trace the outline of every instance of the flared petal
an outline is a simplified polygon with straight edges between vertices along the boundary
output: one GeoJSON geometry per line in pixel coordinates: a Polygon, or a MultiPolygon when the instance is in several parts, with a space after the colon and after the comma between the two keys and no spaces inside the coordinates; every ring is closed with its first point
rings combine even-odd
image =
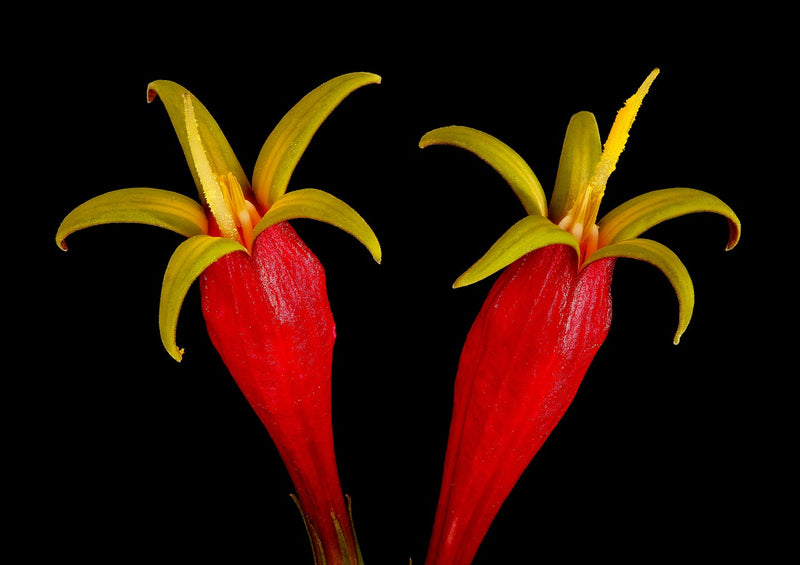
{"type": "Polygon", "coordinates": [[[527,253],[548,245],[563,244],[572,247],[578,255],[580,251],[578,243],[574,236],[560,228],[541,215],[529,215],[516,223],[498,239],[482,257],[455,281],[453,287],[457,288],[469,285],[485,278],[497,272],[515,261],[527,253]]]}
{"type": "Polygon", "coordinates": [[[506,180],[522,203],[528,215],[546,216],[547,212],[547,201],[541,184],[529,166],[521,156],[503,142],[492,136],[476,129],[462,126],[448,126],[430,131],[423,136],[419,143],[420,149],[433,145],[451,145],[470,151],[483,160],[493,168],[506,180]]]}
{"type": "Polygon", "coordinates": [[[353,236],[367,248],[376,262],[380,263],[382,254],[379,242],[374,232],[362,217],[352,208],[341,200],[330,194],[320,190],[309,188],[288,192],[275,202],[254,229],[253,235],[254,239],[266,228],[282,221],[301,218],[312,219],[328,223],[343,230],[353,236]]]}
{"type": "Polygon", "coordinates": [[[595,117],[592,113],[584,111],[572,116],[568,125],[563,144],[554,188],[549,207],[549,217],[554,223],[558,223],[569,211],[588,182],[600,157],[602,149],[602,144],[597,123],[595,117]]]}
{"type": "Polygon", "coordinates": [[[236,178],[243,191],[247,194],[250,184],[236,156],[217,123],[202,103],[181,85],[171,81],[158,80],[148,84],[147,99],[150,103],[158,96],[162,101],[167,111],[189,165],[201,199],[205,204],[201,180],[198,175],[187,132],[184,95],[188,95],[191,100],[199,136],[212,169],[218,175],[225,174],[230,171],[236,178]]]}
{"type": "Polygon", "coordinates": [[[717,197],[704,191],[688,188],[671,188],[648,192],[625,202],[605,215],[599,222],[599,246],[601,247],[637,237],[652,227],[664,221],[692,213],[705,212],[717,213],[727,218],[729,225],[729,239],[726,249],[730,250],[737,244],[740,236],[741,226],[739,219],[730,207],[717,197]]]}
{"type": "Polygon", "coordinates": [[[141,187],[116,190],[94,197],[76,208],[66,216],[57,230],[56,244],[63,249],[67,249],[65,241],[67,236],[79,230],[92,226],[113,223],[133,223],[146,224],[171,230],[187,237],[207,233],[207,219],[202,206],[195,201],[178,193],[159,189],[141,187]]]}
{"type": "Polygon", "coordinates": [[[369,84],[380,83],[382,77],[369,73],[359,72],[339,76],[319,86],[304,97],[284,116],[271,133],[264,144],[257,159],[253,176],[253,188],[257,201],[266,209],[279,200],[287,190],[289,180],[298,162],[316,131],[327,117],[344,98],[356,89],[369,84]]]}
{"type": "Polygon", "coordinates": [[[192,237],[178,246],[170,260],[164,275],[159,308],[159,326],[162,343],[170,355],[179,362],[182,358],[183,350],[177,347],[175,338],[178,318],[185,296],[194,280],[215,261],[231,252],[242,251],[247,253],[247,248],[232,239],[215,237],[203,234],[192,237]]]}
{"type": "Polygon", "coordinates": [[[675,253],[662,244],[648,239],[638,238],[616,243],[600,248],[589,257],[584,266],[604,258],[615,257],[631,258],[641,260],[651,264],[661,270],[668,279],[673,287],[677,296],[679,307],[679,320],[673,343],[678,344],[691,319],[694,306],[694,289],[689,273],[675,253]]]}

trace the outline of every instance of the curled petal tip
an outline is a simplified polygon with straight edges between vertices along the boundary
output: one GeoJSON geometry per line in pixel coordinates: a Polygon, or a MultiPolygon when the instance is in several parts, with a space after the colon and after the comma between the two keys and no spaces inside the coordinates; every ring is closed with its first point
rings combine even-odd
{"type": "Polygon", "coordinates": [[[729,229],[730,233],[728,242],[725,249],[727,251],[731,250],[737,246],[741,236],[741,226],[740,222],[738,218],[732,219],[729,218],[729,229]]]}
{"type": "Polygon", "coordinates": [[[430,131],[423,135],[420,139],[418,143],[419,148],[423,149],[431,145],[437,144],[436,135],[439,131],[444,129],[456,127],[457,126],[445,126],[445,127],[430,131]]]}
{"type": "Polygon", "coordinates": [[[175,347],[167,350],[171,357],[177,361],[177,362],[181,362],[185,349],[183,348],[179,348],[175,347]]]}
{"type": "Polygon", "coordinates": [[[152,103],[155,99],[157,96],[157,92],[153,87],[153,83],[149,83],[147,87],[146,98],[147,103],[152,103]]]}

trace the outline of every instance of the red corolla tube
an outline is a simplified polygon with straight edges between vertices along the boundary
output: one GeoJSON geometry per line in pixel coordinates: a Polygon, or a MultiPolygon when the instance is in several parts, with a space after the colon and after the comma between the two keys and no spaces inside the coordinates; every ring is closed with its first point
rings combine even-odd
{"type": "Polygon", "coordinates": [[[335,332],[323,266],[290,225],[289,219],[309,218],[327,222],[350,233],[365,245],[378,263],[382,254],[375,233],[351,207],[331,195],[313,188],[286,192],[291,173],[312,137],[329,113],[351,92],[364,85],[381,82],[379,76],[367,73],[352,73],[332,79],[310,92],[286,114],[268,137],[255,163],[252,186],[214,118],[190,92],[172,81],[155,81],[148,86],[148,102],[159,97],[164,103],[185,154],[200,197],[200,203],[180,194],[154,188],[130,188],[110,192],[89,200],[68,214],[57,231],[56,243],[64,249],[67,235],[89,226],[120,222],[142,223],[166,228],[188,237],[173,253],[164,275],[159,312],[159,326],[163,344],[171,356],[180,361],[184,352],[175,343],[178,315],[188,288],[199,278],[202,310],[210,337],[234,379],[268,431],[284,462],[297,493],[294,499],[301,512],[310,538],[315,562],[319,565],[354,565],[363,563],[346,501],[340,485],[334,451],[331,410],[331,368],[335,332]]]}
{"type": "Polygon", "coordinates": [[[680,305],[675,344],[688,325],[695,300],[691,280],[680,260],[666,246],[637,236],[661,221],[694,212],[713,212],[727,217],[730,229],[728,250],[737,244],[741,226],[734,212],[718,198],[696,189],[678,188],[653,191],[626,202],[597,221],[597,212],[608,178],[615,167],[641,102],[658,72],[656,68],[619,112],[602,150],[595,116],[583,111],[572,117],[566,134],[553,195],[548,206],[537,177],[517,153],[491,135],[456,125],[431,131],[420,140],[420,147],[443,143],[467,149],[485,160],[506,179],[525,207],[527,215],[504,234],[483,257],[457,280],[455,286],[469,285],[502,269],[469,331],[463,347],[455,381],[454,402],[439,500],[425,565],[469,565],[497,513],[520,476],[569,407],[592,360],[608,334],[612,312],[610,288],[616,257],[641,259],[661,269],[673,285],[680,305]]]}

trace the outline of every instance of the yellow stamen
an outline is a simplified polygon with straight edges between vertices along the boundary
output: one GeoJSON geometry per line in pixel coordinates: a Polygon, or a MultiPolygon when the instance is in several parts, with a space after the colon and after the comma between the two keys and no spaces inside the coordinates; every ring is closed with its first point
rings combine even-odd
{"type": "Polygon", "coordinates": [[[254,204],[245,198],[243,189],[232,171],[217,174],[206,152],[195,115],[191,97],[184,93],[184,107],[187,136],[191,154],[204,197],[223,236],[244,243],[248,250],[252,249],[253,226],[260,220],[260,216],[254,204]]]}
{"type": "Polygon", "coordinates": [[[593,195],[593,199],[598,201],[602,198],[608,178],[615,169],[618,160],[625,146],[632,125],[645,96],[654,80],[659,73],[659,69],[654,69],[634,95],[629,98],[623,107],[618,113],[607,138],[599,161],[596,166],[593,174],[588,183],[593,195]]]}
{"type": "Polygon", "coordinates": [[[202,191],[222,235],[231,239],[239,240],[235,221],[226,197],[225,190],[221,184],[206,153],[195,115],[191,98],[188,94],[184,94],[184,115],[189,146],[192,158],[201,186],[202,191]]]}
{"type": "Polygon", "coordinates": [[[588,182],[568,213],[559,224],[564,229],[571,232],[581,243],[582,249],[597,249],[597,228],[596,223],[600,202],[604,194],[607,181],[614,170],[628,138],[630,129],[643,100],[655,78],[659,73],[659,69],[654,69],[648,76],[633,96],[628,99],[623,107],[618,113],[609,133],[599,160],[588,182]]]}

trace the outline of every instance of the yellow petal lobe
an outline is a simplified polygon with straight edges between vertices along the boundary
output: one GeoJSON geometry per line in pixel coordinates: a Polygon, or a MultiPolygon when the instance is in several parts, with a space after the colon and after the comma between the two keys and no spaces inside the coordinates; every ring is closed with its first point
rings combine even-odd
{"type": "Polygon", "coordinates": [[[380,244],[374,232],[362,217],[346,203],[332,195],[323,191],[309,188],[289,192],[276,201],[253,230],[254,239],[265,229],[279,222],[292,219],[305,218],[325,222],[339,228],[353,236],[367,248],[376,262],[380,263],[382,255],[380,244]]]}
{"type": "Polygon", "coordinates": [[[741,222],[732,209],[719,198],[707,192],[689,188],[670,188],[648,192],[625,202],[608,213],[599,221],[599,246],[603,246],[637,237],[655,225],[667,220],[693,213],[708,212],[722,215],[729,221],[729,239],[726,247],[728,251],[737,245],[741,232],[741,222]]]}
{"type": "Polygon", "coordinates": [[[547,204],[544,191],[538,179],[524,159],[504,142],[482,131],[463,126],[448,126],[430,131],[423,136],[419,143],[420,149],[433,145],[451,145],[470,151],[483,160],[498,172],[510,186],[523,205],[527,213],[543,216],[547,214],[547,204]]]}
{"type": "Polygon", "coordinates": [[[136,223],[150,225],[171,230],[187,237],[207,233],[207,219],[202,206],[195,201],[178,193],[159,189],[141,187],[116,190],[95,197],[78,206],[66,216],[57,230],[56,244],[63,249],[67,249],[65,241],[67,236],[79,230],[93,226],[114,223],[136,223]]]}
{"type": "Polygon", "coordinates": [[[453,287],[458,288],[477,282],[499,271],[524,255],[539,248],[554,244],[570,245],[578,255],[580,251],[577,240],[569,233],[563,230],[551,222],[545,217],[537,215],[529,215],[520,220],[501,236],[484,255],[455,281],[453,287]]]}
{"type": "Polygon", "coordinates": [[[185,297],[192,283],[210,265],[223,256],[238,251],[247,252],[246,248],[236,241],[226,238],[213,237],[204,234],[189,238],[175,249],[165,272],[162,286],[159,311],[159,327],[162,343],[169,354],[178,361],[182,360],[183,350],[177,347],[175,338],[179,313],[185,297]]]}
{"type": "Polygon", "coordinates": [[[563,144],[554,188],[549,206],[549,217],[555,223],[559,223],[574,205],[580,193],[588,182],[600,157],[601,151],[601,141],[598,127],[595,117],[592,113],[584,111],[572,116],[568,125],[563,144]]]}
{"type": "Polygon", "coordinates": [[[365,85],[380,83],[382,77],[369,73],[358,72],[339,76],[321,85],[302,98],[281,120],[267,138],[258,156],[253,175],[253,190],[260,205],[266,209],[279,200],[287,190],[289,180],[299,160],[321,124],[343,99],[355,90],[365,85]]]}
{"type": "Polygon", "coordinates": [[[616,243],[601,248],[594,252],[587,260],[584,265],[585,266],[597,260],[610,257],[619,257],[637,259],[650,263],[661,270],[671,283],[678,299],[679,309],[679,320],[673,343],[678,344],[691,319],[694,306],[694,289],[689,273],[675,253],[662,244],[648,239],[637,238],[616,243]]]}

